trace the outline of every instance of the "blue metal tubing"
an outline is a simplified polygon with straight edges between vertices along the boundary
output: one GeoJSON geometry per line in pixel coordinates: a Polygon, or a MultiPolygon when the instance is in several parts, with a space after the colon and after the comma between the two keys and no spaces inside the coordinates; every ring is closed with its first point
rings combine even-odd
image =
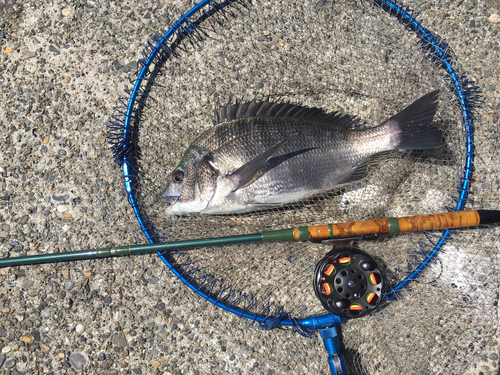
{"type": "MultiPolygon", "coordinates": [[[[452,82],[460,107],[467,135],[466,148],[467,153],[465,163],[464,173],[462,181],[461,191],[454,211],[459,211],[463,209],[467,200],[467,195],[469,190],[472,177],[474,145],[473,142],[473,121],[467,99],[462,80],[458,76],[449,59],[446,53],[439,44],[432,33],[426,29],[402,6],[387,0],[378,0],[378,2],[384,5],[397,14],[396,17],[402,20],[403,23],[416,32],[418,37],[422,40],[428,43],[430,52],[437,56],[442,67],[447,73],[452,82]]],[[[432,250],[416,269],[384,296],[384,299],[390,299],[396,294],[404,288],[412,281],[419,277],[421,272],[425,269],[442,248],[442,247],[451,236],[450,231],[446,230],[432,250]]]]}
{"type": "MultiPolygon", "coordinates": [[[[134,112],[134,108],[140,88],[148,73],[149,69],[153,63],[155,58],[162,50],[161,46],[169,41],[182,26],[182,20],[188,19],[214,0],[203,0],[201,3],[197,4],[189,11],[168,30],[150,54],[144,63],[132,90],[129,100],[124,122],[123,140],[126,141],[131,137],[131,122],[134,112]]],[[[135,215],[142,229],[150,243],[154,243],[154,237],[150,232],[150,225],[145,222],[141,213],[134,193],[133,182],[133,177],[135,174],[132,169],[127,153],[125,153],[122,164],[123,173],[125,186],[127,194],[135,215]]],[[[124,150],[129,147],[128,141],[123,145],[124,150]]],[[[227,2],[226,6],[231,4],[227,2]]]]}
{"type": "MultiPolygon", "coordinates": [[[[169,41],[172,36],[174,36],[177,30],[182,27],[182,23],[178,20],[167,32],[160,41],[144,63],[132,90],[127,108],[124,124],[124,132],[123,139],[126,140],[130,137],[131,119],[133,115],[135,102],[141,85],[148,72],[150,66],[152,65],[155,58],[161,50],[161,44],[169,41]]],[[[201,290],[179,271],[167,258],[163,253],[159,252],[157,254],[171,271],[185,284],[198,295],[217,306],[241,317],[256,321],[260,323],[264,323],[272,319],[256,315],[228,305],[207,293],[201,290]]],[[[141,213],[134,193],[133,182],[134,171],[133,171],[127,155],[125,155],[122,164],[124,180],[127,194],[135,215],[143,231],[146,235],[149,242],[154,243],[154,235],[150,233],[150,226],[144,219],[141,213]]],[[[331,314],[327,314],[320,316],[307,318],[299,321],[299,324],[309,328],[315,329],[339,324],[343,320],[338,317],[331,314]]],[[[212,2],[212,0],[205,0],[194,6],[183,18],[188,18],[200,11],[203,7],[212,2]]],[[[287,319],[280,322],[281,326],[294,326],[293,320],[287,319]]],[[[124,148],[129,147],[125,143],[124,148]]]]}
{"type": "MultiPolygon", "coordinates": [[[[182,23],[178,20],[165,34],[144,63],[132,90],[129,100],[125,117],[123,139],[126,140],[130,137],[130,130],[131,126],[130,122],[134,112],[134,105],[141,86],[155,58],[162,49],[160,44],[168,42],[172,36],[174,36],[177,30],[182,27],[182,23]]],[[[217,306],[239,316],[261,323],[265,323],[273,318],[259,316],[228,305],[207,293],[201,290],[186,277],[167,258],[163,253],[159,252],[157,254],[171,271],[185,284],[198,295],[217,306]]],[[[150,226],[144,219],[142,215],[134,193],[133,182],[133,178],[135,174],[131,166],[128,155],[125,155],[122,164],[123,173],[126,191],[132,208],[139,223],[149,242],[154,243],[154,236],[150,231],[150,226]]],[[[313,329],[316,329],[340,324],[344,318],[340,318],[331,314],[326,314],[321,316],[305,318],[299,321],[300,325],[313,329]]],[[[212,2],[212,0],[205,0],[195,6],[182,18],[187,19],[200,11],[203,7],[212,2]]],[[[280,325],[292,327],[295,323],[290,319],[282,320],[280,325]]],[[[125,143],[123,147],[127,148],[129,144],[125,143]]],[[[226,6],[231,3],[226,3],[226,6]]]]}
{"type": "MultiPolygon", "coordinates": [[[[155,234],[152,233],[152,225],[147,222],[140,211],[134,192],[133,183],[135,172],[126,150],[130,147],[128,142],[131,135],[131,122],[134,112],[134,106],[137,100],[141,85],[146,78],[149,70],[155,59],[162,50],[162,44],[166,45],[179,30],[186,30],[185,22],[203,10],[206,5],[215,4],[221,9],[230,5],[233,1],[217,3],[212,0],[204,0],[197,4],[176,22],[164,35],[145,61],[131,92],[125,117],[123,135],[125,155],[122,164],[125,185],[128,197],[137,219],[149,242],[154,243],[155,234]]],[[[415,30],[420,38],[430,44],[429,50],[439,57],[442,66],[448,74],[453,84],[460,106],[467,135],[467,154],[461,192],[454,210],[458,211],[463,208],[467,200],[467,195],[472,175],[473,154],[474,148],[472,135],[473,124],[463,83],[456,73],[444,51],[434,38],[433,34],[426,29],[406,10],[401,6],[386,0],[376,1],[391,11],[408,26],[415,30]]],[[[259,316],[228,305],[217,298],[201,290],[195,285],[162,254],[157,254],[171,271],[184,283],[196,293],[213,304],[234,314],[261,323],[266,323],[273,318],[259,316]]],[[[317,329],[339,325],[344,319],[330,314],[305,318],[295,322],[290,319],[282,320],[280,326],[293,326],[297,324],[312,329],[317,329]]],[[[450,232],[446,231],[424,261],[408,276],[388,293],[384,298],[390,298],[416,278],[423,269],[430,263],[450,236],[450,232]]],[[[190,24],[187,29],[197,26],[190,24]]]]}
{"type": "Polygon", "coordinates": [[[330,369],[332,375],[348,375],[347,372],[344,359],[340,352],[341,346],[337,327],[333,326],[335,327],[331,327],[320,329],[319,330],[320,335],[323,340],[325,348],[328,354],[328,361],[330,369]]]}

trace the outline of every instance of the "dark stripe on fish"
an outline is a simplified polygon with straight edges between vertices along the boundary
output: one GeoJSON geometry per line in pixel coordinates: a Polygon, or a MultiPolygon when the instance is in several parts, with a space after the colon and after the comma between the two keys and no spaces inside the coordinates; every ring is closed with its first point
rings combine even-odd
{"type": "Polygon", "coordinates": [[[300,155],[312,150],[320,148],[318,147],[312,147],[310,148],[295,151],[269,159],[265,166],[266,168],[266,172],[278,166],[284,162],[292,158],[300,155]]]}

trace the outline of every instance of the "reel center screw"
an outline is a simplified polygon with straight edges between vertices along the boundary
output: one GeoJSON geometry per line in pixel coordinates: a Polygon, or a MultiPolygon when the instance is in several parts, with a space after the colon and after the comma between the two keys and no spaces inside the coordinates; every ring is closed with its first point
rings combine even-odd
{"type": "Polygon", "coordinates": [[[335,304],[336,307],[340,309],[344,308],[345,306],[343,302],[341,301],[337,301],[335,304]]]}

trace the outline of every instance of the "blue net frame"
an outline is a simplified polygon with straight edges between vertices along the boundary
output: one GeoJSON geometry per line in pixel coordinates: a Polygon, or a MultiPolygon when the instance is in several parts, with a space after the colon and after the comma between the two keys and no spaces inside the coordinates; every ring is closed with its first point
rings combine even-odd
{"type": "MultiPolygon", "coordinates": [[[[131,82],[133,88],[127,91],[128,97],[118,99],[122,105],[115,108],[115,114],[108,126],[108,139],[111,144],[115,160],[122,168],[126,192],[133,211],[145,235],[151,244],[165,239],[143,211],[136,197],[135,183],[138,172],[135,159],[135,149],[138,126],[150,87],[154,84],[155,72],[168,60],[176,55],[176,49],[181,48],[184,41],[193,43],[207,32],[199,25],[211,16],[220,23],[220,17],[234,16],[242,7],[246,8],[251,4],[251,0],[203,0],[179,18],[163,36],[155,36],[146,44],[139,61],[137,78],[131,82]]],[[[418,20],[418,13],[401,4],[386,0],[367,0],[397,19],[409,31],[415,33],[421,50],[437,66],[444,70],[445,77],[459,107],[465,134],[465,156],[460,184],[457,188],[457,195],[452,197],[456,207],[445,207],[449,211],[459,211],[464,209],[468,201],[474,167],[474,143],[473,138],[474,128],[472,111],[474,106],[479,104],[479,90],[472,81],[458,74],[451,61],[448,45],[442,38],[425,28],[418,20]]],[[[169,269],[186,285],[201,297],[224,310],[258,323],[261,329],[271,329],[277,326],[293,331],[310,338],[314,330],[337,326],[345,319],[331,314],[326,314],[299,319],[295,319],[278,307],[272,312],[269,303],[259,308],[256,298],[248,302],[245,293],[239,296],[225,285],[215,289],[215,280],[209,282],[206,275],[198,276],[198,268],[185,263],[178,263],[174,253],[159,253],[158,255],[169,269]],[[235,307],[239,302],[244,307],[235,307]]],[[[391,285],[384,295],[385,302],[399,299],[403,289],[409,289],[409,284],[421,276],[421,272],[432,262],[452,235],[452,231],[446,230],[438,234],[425,233],[428,242],[419,242],[419,248],[414,251],[414,260],[407,260],[408,271],[395,270],[394,275],[390,276],[391,285]]]]}

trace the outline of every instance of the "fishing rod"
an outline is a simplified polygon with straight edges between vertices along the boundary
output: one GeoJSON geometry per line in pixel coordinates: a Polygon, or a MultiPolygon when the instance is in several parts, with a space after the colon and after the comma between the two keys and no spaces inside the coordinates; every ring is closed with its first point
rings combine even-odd
{"type": "Polygon", "coordinates": [[[105,258],[185,249],[189,248],[215,246],[250,242],[273,241],[310,241],[322,243],[330,243],[339,241],[362,240],[374,240],[383,235],[393,234],[401,232],[410,232],[478,226],[500,222],[500,211],[494,210],[471,210],[465,211],[403,217],[322,225],[300,227],[250,234],[222,237],[198,239],[126,246],[120,246],[87,250],[0,259],[0,268],[4,267],[26,265],[105,258]]]}

